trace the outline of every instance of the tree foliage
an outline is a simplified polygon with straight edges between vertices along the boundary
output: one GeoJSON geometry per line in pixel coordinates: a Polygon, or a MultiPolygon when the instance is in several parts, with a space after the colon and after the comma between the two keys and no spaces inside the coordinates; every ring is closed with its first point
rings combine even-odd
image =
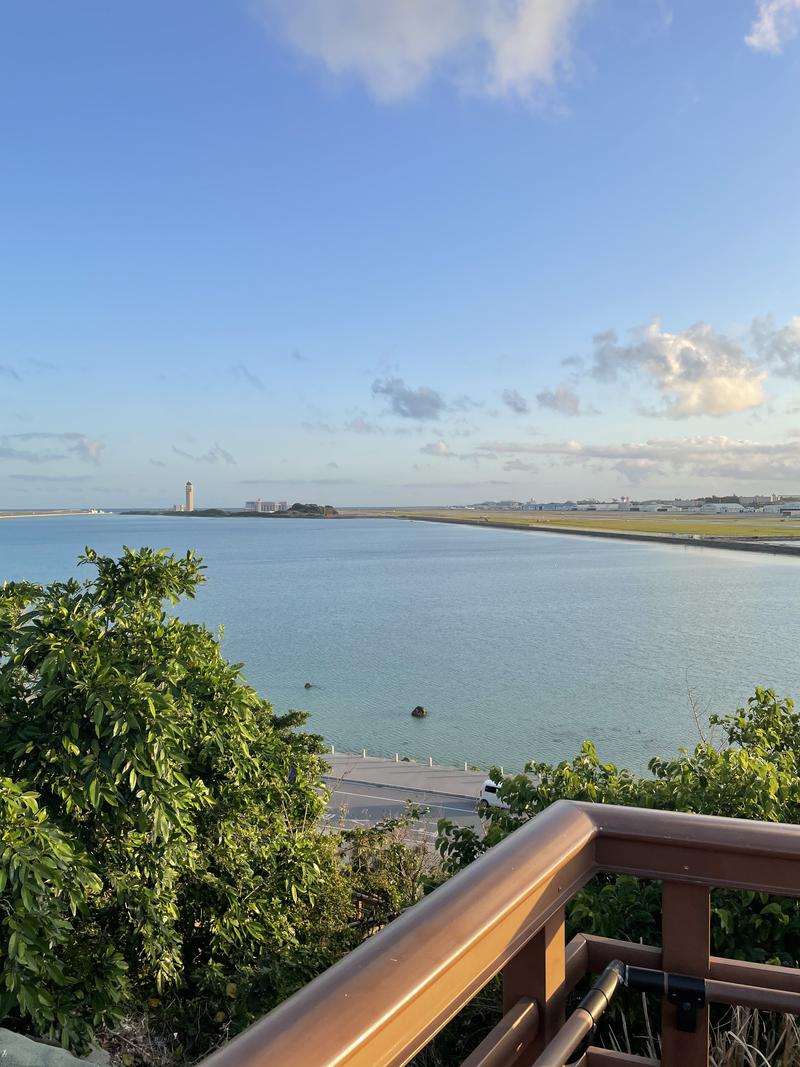
{"type": "Polygon", "coordinates": [[[302,715],[277,716],[223,656],[217,638],[203,626],[183,621],[164,608],[194,594],[204,568],[191,552],[181,559],[149,549],[125,550],[118,560],[87,551],[81,562],[97,572],[86,582],[8,583],[0,591],[0,992],[1,1015],[12,1023],[81,1051],[95,1028],[144,1003],[174,1029],[196,1040],[195,1050],[239,1028],[324,967],[351,945],[351,886],[334,839],[319,832],[323,804],[317,739],[296,730],[302,715]]]}
{"type": "MultiPolygon", "coordinates": [[[[746,707],[731,715],[710,717],[710,726],[721,733],[717,742],[704,739],[693,751],[683,750],[673,759],[652,758],[646,776],[600,761],[593,745],[586,741],[575,759],[554,765],[543,762],[529,762],[525,774],[505,779],[499,793],[510,809],[488,809],[485,836],[442,820],[438,842],[446,873],[454,873],[556,800],[567,799],[789,823],[800,823],[800,717],[791,699],[781,699],[770,689],[757,689],[746,707]]],[[[717,891],[712,894],[712,946],[716,953],[760,962],[767,961],[796,966],[800,952],[800,903],[794,900],[768,897],[764,894],[717,891]]],[[[567,913],[570,930],[660,944],[660,886],[624,876],[604,876],[595,879],[575,897],[567,913]]],[[[500,771],[494,768],[491,774],[500,782],[500,771]]]]}

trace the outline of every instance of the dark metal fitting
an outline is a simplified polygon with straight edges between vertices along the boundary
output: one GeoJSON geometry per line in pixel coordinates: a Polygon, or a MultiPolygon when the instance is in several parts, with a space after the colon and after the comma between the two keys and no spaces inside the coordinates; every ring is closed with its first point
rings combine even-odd
{"type": "Polygon", "coordinates": [[[696,1032],[697,1026],[697,1011],[706,1006],[706,985],[705,980],[694,977],[681,975],[667,975],[667,998],[676,1007],[676,1028],[683,1032],[696,1032]]]}
{"type": "Polygon", "coordinates": [[[663,997],[666,992],[666,976],[663,971],[627,966],[625,970],[624,984],[631,990],[663,997]]]}

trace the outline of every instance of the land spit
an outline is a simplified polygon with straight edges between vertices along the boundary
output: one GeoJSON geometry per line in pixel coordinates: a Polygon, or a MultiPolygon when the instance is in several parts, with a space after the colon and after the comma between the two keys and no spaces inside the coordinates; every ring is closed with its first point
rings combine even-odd
{"type": "Polygon", "coordinates": [[[779,544],[772,541],[730,537],[710,537],[696,534],[662,533],[602,529],[598,527],[517,522],[481,516],[474,518],[437,516],[421,514],[406,514],[398,513],[393,515],[373,516],[423,522],[453,524],[481,528],[486,527],[535,533],[548,533],[662,544],[795,556],[800,556],[800,538],[796,545],[779,544]]]}
{"type": "Polygon", "coordinates": [[[98,513],[88,509],[61,509],[43,510],[15,511],[0,511],[0,519],[43,517],[76,516],[89,516],[98,513]]]}

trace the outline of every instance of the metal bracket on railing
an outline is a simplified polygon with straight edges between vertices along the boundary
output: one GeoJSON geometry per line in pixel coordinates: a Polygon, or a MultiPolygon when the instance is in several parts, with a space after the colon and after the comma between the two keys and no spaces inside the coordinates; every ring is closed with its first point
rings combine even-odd
{"type": "Polygon", "coordinates": [[[672,974],[660,970],[628,966],[617,959],[609,963],[561,1029],[534,1063],[534,1067],[561,1067],[578,1062],[593,1041],[598,1022],[611,1003],[614,996],[620,986],[639,992],[655,995],[675,1005],[676,1011],[675,1027],[682,1032],[697,1032],[697,1011],[706,1005],[706,980],[689,976],[672,974]]]}
{"type": "Polygon", "coordinates": [[[628,988],[636,991],[658,995],[676,1006],[676,1028],[683,1032],[697,1032],[697,1012],[706,1005],[706,980],[690,976],[673,974],[657,970],[628,966],[625,970],[624,984],[628,988]]]}
{"type": "Polygon", "coordinates": [[[706,1006],[706,988],[704,980],[688,976],[678,975],[667,975],[667,999],[676,1006],[676,1027],[678,1031],[695,1033],[697,1029],[697,1011],[706,1006]]]}

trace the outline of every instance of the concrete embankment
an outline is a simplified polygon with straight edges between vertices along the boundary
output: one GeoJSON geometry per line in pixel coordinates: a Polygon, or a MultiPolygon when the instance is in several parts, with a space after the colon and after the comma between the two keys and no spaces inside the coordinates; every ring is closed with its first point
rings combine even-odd
{"type": "Polygon", "coordinates": [[[569,526],[517,523],[482,518],[478,521],[454,517],[400,515],[396,517],[413,521],[462,525],[480,529],[489,527],[498,529],[540,533],[560,534],[609,539],[620,541],[632,541],[705,548],[795,556],[800,556],[800,542],[796,545],[777,544],[769,541],[758,541],[730,538],[711,538],[698,535],[656,534],[637,532],[610,531],[594,527],[581,528],[569,526]]]}
{"type": "Polygon", "coordinates": [[[467,771],[455,768],[391,760],[378,757],[338,753],[321,757],[331,770],[325,778],[346,779],[350,782],[387,787],[401,793],[412,793],[423,792],[477,800],[486,777],[485,772],[467,771]]]}

